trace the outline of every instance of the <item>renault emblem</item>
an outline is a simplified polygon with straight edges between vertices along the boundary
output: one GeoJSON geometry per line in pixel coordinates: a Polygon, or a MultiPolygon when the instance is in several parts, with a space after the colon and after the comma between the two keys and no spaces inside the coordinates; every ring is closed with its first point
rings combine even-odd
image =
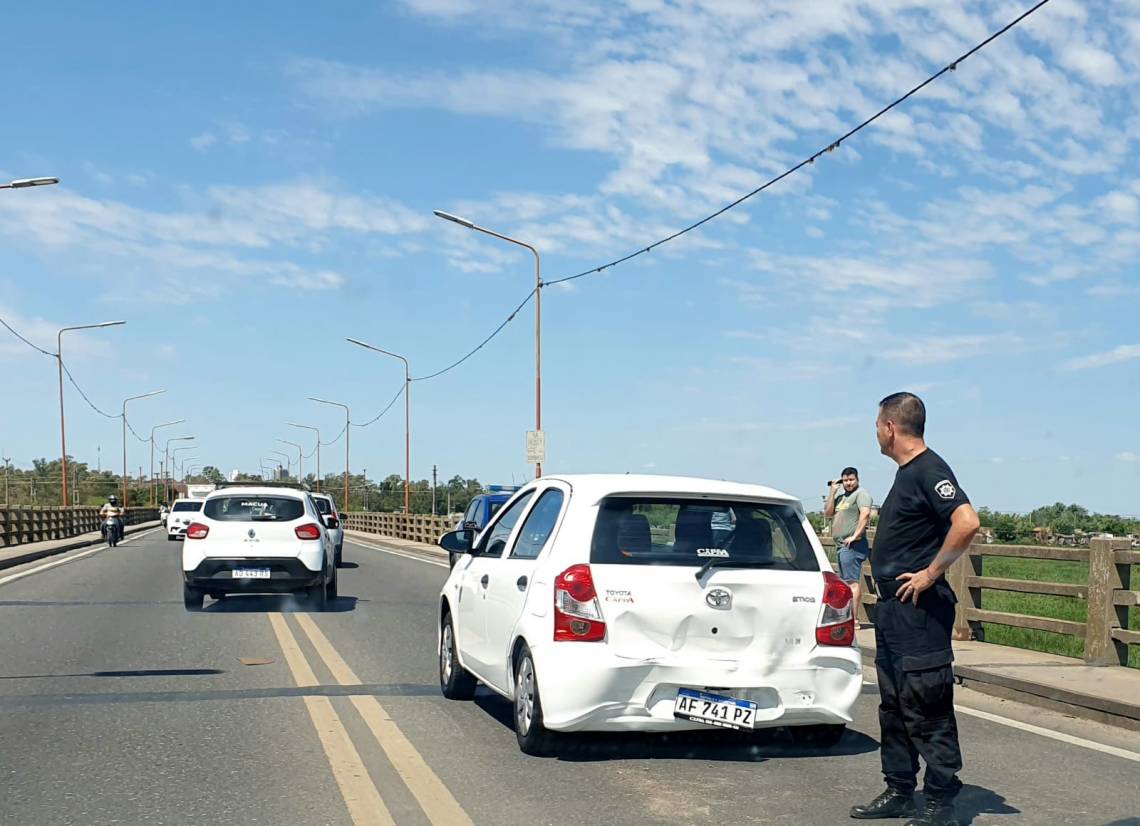
{"type": "Polygon", "coordinates": [[[256,534],[254,529],[250,528],[247,535],[251,539],[255,538],[256,534]]]}
{"type": "Polygon", "coordinates": [[[706,603],[712,608],[726,610],[731,607],[732,595],[728,590],[721,588],[714,588],[706,593],[706,603]]]}

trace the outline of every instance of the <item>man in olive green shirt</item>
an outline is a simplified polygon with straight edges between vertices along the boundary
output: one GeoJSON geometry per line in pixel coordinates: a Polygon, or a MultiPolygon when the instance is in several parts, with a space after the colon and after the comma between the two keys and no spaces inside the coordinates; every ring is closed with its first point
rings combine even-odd
{"type": "Polygon", "coordinates": [[[836,542],[840,577],[851,586],[855,607],[860,604],[862,579],[861,572],[870,550],[866,532],[869,523],[873,501],[871,494],[860,486],[857,468],[847,467],[843,471],[839,480],[832,482],[824,510],[824,517],[832,519],[832,536],[836,542]]]}

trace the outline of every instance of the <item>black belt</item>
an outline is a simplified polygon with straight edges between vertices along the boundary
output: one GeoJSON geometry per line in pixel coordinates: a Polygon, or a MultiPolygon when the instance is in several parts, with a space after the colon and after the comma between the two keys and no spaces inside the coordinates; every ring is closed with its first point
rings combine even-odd
{"type": "Polygon", "coordinates": [[[905,584],[905,580],[891,579],[875,579],[871,581],[878,601],[886,601],[897,597],[897,591],[905,584]]]}

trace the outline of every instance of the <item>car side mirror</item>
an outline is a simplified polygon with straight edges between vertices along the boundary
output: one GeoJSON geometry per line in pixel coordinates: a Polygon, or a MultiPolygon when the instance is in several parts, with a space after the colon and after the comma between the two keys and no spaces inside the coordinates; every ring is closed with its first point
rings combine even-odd
{"type": "Polygon", "coordinates": [[[449,532],[440,537],[439,544],[440,547],[452,553],[463,554],[470,553],[474,541],[475,533],[468,529],[463,529],[449,532]]]}
{"type": "Polygon", "coordinates": [[[340,523],[336,517],[330,515],[325,517],[325,524],[327,528],[332,529],[337,529],[340,523]]]}

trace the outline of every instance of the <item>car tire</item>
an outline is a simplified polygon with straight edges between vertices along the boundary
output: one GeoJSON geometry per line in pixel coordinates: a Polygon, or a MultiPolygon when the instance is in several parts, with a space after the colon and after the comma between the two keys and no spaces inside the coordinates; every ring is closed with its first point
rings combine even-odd
{"type": "Polygon", "coordinates": [[[306,589],[307,598],[312,610],[322,612],[326,610],[328,605],[326,586],[326,582],[321,582],[306,589]]]}
{"type": "Polygon", "coordinates": [[[173,541],[176,539],[176,535],[168,533],[167,537],[168,541],[173,541]]]}
{"type": "Polygon", "coordinates": [[[205,594],[200,590],[184,584],[183,593],[185,610],[192,612],[202,611],[205,594]]]}
{"type": "Polygon", "coordinates": [[[450,612],[444,616],[441,631],[441,638],[439,664],[439,674],[441,690],[444,697],[450,700],[470,700],[474,697],[477,686],[477,679],[460,664],[456,647],[453,621],[450,612]]]}
{"type": "Polygon", "coordinates": [[[794,741],[800,745],[821,748],[829,748],[838,744],[846,732],[846,726],[842,724],[820,724],[791,727],[789,731],[794,741]]]}
{"type": "Polygon", "coordinates": [[[338,597],[338,577],[337,568],[334,566],[330,577],[325,586],[326,601],[334,604],[338,597]]]}
{"type": "Polygon", "coordinates": [[[544,725],[541,701],[533,659],[528,647],[524,645],[518,655],[516,662],[513,698],[514,721],[516,736],[520,750],[524,753],[533,756],[544,756],[551,753],[556,735],[549,731],[544,725]]]}

